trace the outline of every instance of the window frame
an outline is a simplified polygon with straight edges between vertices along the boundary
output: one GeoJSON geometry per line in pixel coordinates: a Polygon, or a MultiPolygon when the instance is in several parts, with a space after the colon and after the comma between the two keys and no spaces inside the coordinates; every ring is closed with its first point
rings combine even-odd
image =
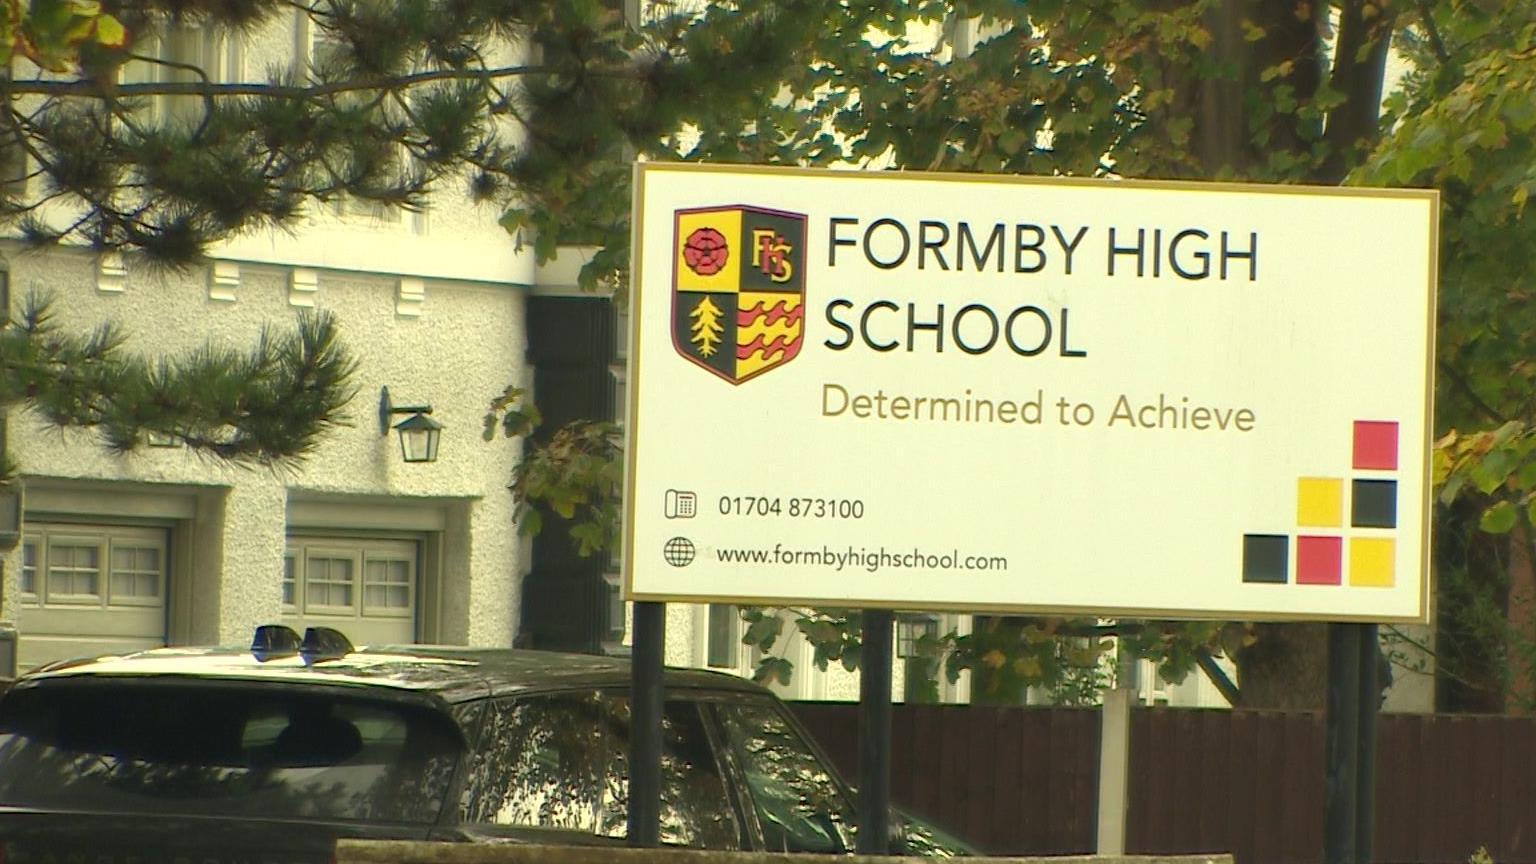
{"type": "Polygon", "coordinates": [[[166,609],[169,604],[170,575],[172,567],[170,542],[167,531],[163,528],[105,524],[36,522],[23,527],[23,572],[30,571],[34,578],[33,592],[24,591],[24,583],[18,583],[19,602],[27,608],[61,610],[166,609]],[[96,549],[98,588],[94,594],[55,592],[50,584],[51,564],[56,548],[96,549]],[[152,575],[154,579],[154,595],[142,595],[118,592],[114,587],[114,551],[124,548],[153,551],[157,559],[157,566],[152,574],[135,570],[134,576],[152,575]],[[34,563],[30,568],[25,564],[26,546],[34,550],[34,563]]]}
{"type": "Polygon", "coordinates": [[[360,549],[320,544],[305,544],[299,557],[303,602],[295,601],[302,614],[308,616],[337,616],[356,617],[360,612],[362,555],[360,549]],[[309,572],[312,559],[332,561],[349,561],[351,566],[350,579],[346,581],[327,579],[319,581],[327,588],[327,600],[331,586],[347,585],[350,602],[344,605],[318,602],[313,602],[311,587],[316,584],[309,572]]]}
{"type": "MultiPolygon", "coordinates": [[[[42,579],[40,595],[44,607],[70,608],[93,607],[104,608],[106,604],[105,582],[109,579],[106,565],[107,543],[103,535],[92,536],[84,532],[50,532],[44,535],[44,557],[39,569],[42,579]],[[55,555],[65,548],[72,549],[94,549],[96,556],[96,592],[89,594],[70,592],[55,592],[53,585],[55,567],[53,563],[55,555]]],[[[71,567],[71,587],[81,571],[71,567]]]]}
{"type": "Polygon", "coordinates": [[[403,553],[371,550],[365,545],[362,549],[362,568],[359,575],[359,615],[363,617],[386,618],[415,618],[418,603],[418,584],[419,578],[417,556],[403,553]],[[388,564],[400,563],[405,566],[405,583],[386,582],[371,586],[369,580],[368,565],[376,561],[388,564]],[[379,587],[387,591],[403,587],[407,593],[405,607],[389,606],[376,606],[368,601],[368,590],[371,587],[379,587]]]}
{"type": "Polygon", "coordinates": [[[22,548],[22,556],[18,576],[18,601],[23,605],[31,607],[41,606],[41,591],[39,590],[45,557],[42,544],[37,538],[24,536],[20,544],[22,548]],[[32,590],[27,590],[26,580],[29,571],[32,577],[32,590]],[[26,560],[27,552],[31,551],[33,559],[29,566],[26,560]]]}
{"type": "Polygon", "coordinates": [[[431,600],[431,586],[424,583],[428,561],[430,538],[392,532],[292,530],[286,536],[283,571],[278,578],[279,621],[300,631],[311,626],[333,627],[347,634],[355,644],[396,644],[421,640],[427,611],[422,604],[431,600]],[[371,587],[404,588],[408,605],[403,608],[368,603],[367,565],[371,561],[402,562],[406,567],[406,583],[374,583],[371,587]],[[314,581],[312,574],[312,559],[350,560],[353,573],[349,584],[352,602],[348,605],[327,604],[316,599],[329,599],[330,587],[344,584],[339,581],[314,581]],[[282,597],[292,567],[293,604],[282,597]]]}
{"type": "MultiPolygon", "coordinates": [[[[771,695],[732,692],[712,694],[698,699],[702,703],[710,703],[708,715],[713,735],[717,736],[716,752],[722,754],[734,773],[729,785],[738,799],[738,806],[750,828],[754,851],[781,852],[768,847],[766,835],[745,767],[730,743],[725,728],[725,722],[718,714],[721,707],[760,706],[777,716],[802,747],[825,772],[836,796],[841,802],[847,823],[847,849],[841,855],[855,852],[855,832],[857,828],[857,802],[850,785],[819,744],[782,701],[771,695]]],[[[802,851],[790,854],[809,854],[802,851]]]]}
{"type": "MultiPolygon", "coordinates": [[[[382,232],[403,232],[415,235],[428,234],[429,209],[408,211],[400,207],[393,207],[342,193],[327,203],[316,205],[311,214],[325,214],[351,227],[367,227],[382,232]]],[[[302,10],[296,10],[294,25],[294,70],[300,83],[311,83],[317,81],[319,51],[324,44],[338,44],[302,10]]],[[[403,145],[400,152],[402,169],[409,163],[411,155],[403,145]]]]}
{"type": "MultiPolygon", "coordinates": [[[[475,728],[466,728],[470,743],[457,787],[457,800],[448,802],[460,827],[489,836],[518,836],[530,831],[575,831],[600,843],[624,844],[628,836],[604,833],[603,806],[609,798],[609,772],[613,765],[611,753],[620,752],[628,763],[629,739],[618,739],[613,729],[618,701],[630,702],[629,690],[610,687],[547,689],[498,696],[474,702],[483,708],[473,720],[475,728]],[[533,699],[591,698],[599,712],[599,775],[593,801],[590,830],[470,820],[471,790],[477,768],[473,758],[485,747],[501,705],[513,706],[533,699]]],[[[762,834],[743,784],[743,776],[728,750],[711,702],[736,700],[738,694],[717,691],[669,690],[664,709],[683,704],[694,713],[727,800],[729,814],[735,825],[740,851],[760,851],[762,834]]],[[[845,786],[833,770],[843,800],[848,798],[845,786]]],[[[663,841],[663,848],[699,849],[663,841]]],[[[830,765],[819,750],[812,751],[819,762],[830,765]]],[[[804,731],[795,725],[796,732],[804,739],[804,731]]],[[[624,777],[627,796],[628,776],[624,777]]]]}

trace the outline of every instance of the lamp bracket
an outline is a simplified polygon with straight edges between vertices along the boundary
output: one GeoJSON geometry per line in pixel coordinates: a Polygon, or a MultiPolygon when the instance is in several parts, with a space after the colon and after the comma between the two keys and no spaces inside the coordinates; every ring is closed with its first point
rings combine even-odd
{"type": "Polygon", "coordinates": [[[393,424],[393,416],[401,414],[430,414],[434,411],[430,404],[418,405],[396,405],[392,403],[388,389],[385,385],[381,390],[379,409],[380,434],[387,436],[393,424]]]}

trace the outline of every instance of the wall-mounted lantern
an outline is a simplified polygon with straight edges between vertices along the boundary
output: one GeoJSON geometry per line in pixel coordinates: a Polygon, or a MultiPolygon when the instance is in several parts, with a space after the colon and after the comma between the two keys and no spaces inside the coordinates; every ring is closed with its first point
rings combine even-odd
{"type": "Polygon", "coordinates": [[[381,390],[379,414],[381,436],[388,436],[391,427],[398,432],[403,460],[408,463],[435,462],[437,458],[440,435],[443,425],[430,417],[433,410],[431,404],[417,405],[394,405],[391,401],[388,388],[384,386],[381,390]],[[397,423],[393,423],[395,415],[410,415],[397,423]]]}

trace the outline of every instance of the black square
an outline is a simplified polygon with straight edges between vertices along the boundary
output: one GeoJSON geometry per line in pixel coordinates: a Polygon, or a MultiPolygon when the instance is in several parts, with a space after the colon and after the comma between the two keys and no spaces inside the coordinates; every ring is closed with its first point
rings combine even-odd
{"type": "Polygon", "coordinates": [[[1352,527],[1389,528],[1396,528],[1396,480],[1379,480],[1355,479],[1352,483],[1352,527]]]}
{"type": "Polygon", "coordinates": [[[1283,584],[1288,581],[1289,536],[1283,535],[1246,534],[1243,539],[1243,581],[1249,583],[1266,583],[1283,584]]]}

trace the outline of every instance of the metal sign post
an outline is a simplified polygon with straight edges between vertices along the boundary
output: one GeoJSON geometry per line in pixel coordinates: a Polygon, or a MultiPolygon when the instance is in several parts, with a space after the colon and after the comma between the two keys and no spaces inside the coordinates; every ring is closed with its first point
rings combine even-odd
{"type": "Polygon", "coordinates": [[[1329,629],[1329,671],[1325,720],[1325,821],[1324,864],[1355,864],[1359,777],[1358,760],[1360,692],[1359,683],[1360,626],[1351,624],[1330,624],[1329,629]]]}
{"type": "Polygon", "coordinates": [[[859,784],[857,852],[861,854],[890,855],[891,828],[890,817],[891,687],[893,614],[884,610],[865,610],[863,614],[858,743],[859,751],[859,784]]]}
{"type": "Polygon", "coordinates": [[[1330,624],[1329,673],[1325,722],[1325,864],[1369,864],[1373,852],[1376,725],[1380,698],[1378,664],[1378,624],[1330,624]]]}
{"type": "Polygon", "coordinates": [[[663,663],[665,636],[665,603],[636,602],[633,611],[633,630],[631,724],[629,763],[629,790],[627,806],[627,844],[633,847],[655,847],[659,845],[661,751],[662,747],[662,717],[664,700],[663,663]]]}

